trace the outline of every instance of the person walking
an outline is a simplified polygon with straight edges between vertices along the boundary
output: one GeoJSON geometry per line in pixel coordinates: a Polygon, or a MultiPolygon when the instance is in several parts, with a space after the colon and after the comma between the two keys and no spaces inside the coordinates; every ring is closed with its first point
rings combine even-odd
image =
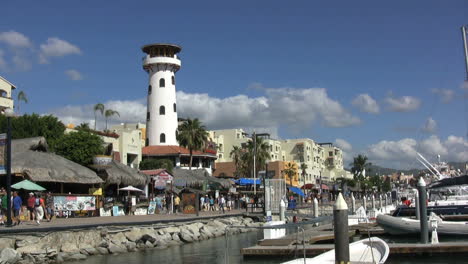
{"type": "Polygon", "coordinates": [[[40,197],[42,196],[39,193],[35,199],[35,205],[34,210],[36,221],[37,224],[40,225],[40,221],[42,220],[44,216],[45,206],[44,199],[40,197]]]}
{"type": "Polygon", "coordinates": [[[0,225],[4,225],[4,216],[6,216],[7,212],[7,197],[6,193],[0,193],[2,194],[1,199],[0,217],[0,225]]]}
{"type": "Polygon", "coordinates": [[[201,211],[204,211],[205,201],[205,200],[204,196],[201,196],[200,199],[200,207],[201,211]]]}
{"type": "Polygon", "coordinates": [[[174,200],[174,209],[175,213],[178,213],[179,209],[180,199],[178,195],[175,195],[174,200]]]}
{"type": "Polygon", "coordinates": [[[211,195],[209,200],[210,206],[209,211],[215,211],[215,209],[214,205],[215,201],[213,197],[211,195]]]}
{"type": "Polygon", "coordinates": [[[36,199],[35,198],[34,193],[30,192],[32,193],[29,193],[29,198],[27,200],[27,208],[29,212],[30,216],[30,220],[34,221],[35,219],[35,211],[34,213],[35,203],[36,199]]]}
{"type": "Polygon", "coordinates": [[[12,204],[13,214],[13,218],[14,224],[12,225],[17,225],[21,224],[20,216],[20,212],[22,204],[22,200],[20,196],[19,198],[17,191],[14,191],[13,193],[12,204]]]}
{"type": "Polygon", "coordinates": [[[221,195],[221,197],[219,198],[219,202],[220,212],[221,210],[223,215],[225,212],[224,208],[225,206],[226,201],[223,195],[221,195]]]}
{"type": "Polygon", "coordinates": [[[54,199],[50,192],[48,192],[46,196],[46,217],[49,223],[51,221],[54,215],[55,207],[54,203],[54,199]]]}

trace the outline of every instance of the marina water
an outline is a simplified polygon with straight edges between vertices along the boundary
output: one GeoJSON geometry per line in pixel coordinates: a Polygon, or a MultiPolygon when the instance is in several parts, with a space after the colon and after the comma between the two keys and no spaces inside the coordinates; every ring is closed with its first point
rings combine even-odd
{"type": "MultiPolygon", "coordinates": [[[[177,264],[181,263],[186,264],[224,264],[226,244],[225,236],[216,238],[162,249],[150,249],[146,251],[134,252],[117,255],[109,255],[93,256],[83,261],[74,262],[74,264],[84,263],[91,264],[119,264],[136,263],[147,264],[160,263],[177,264]]],[[[252,264],[265,264],[269,263],[274,264],[281,263],[291,259],[291,257],[281,258],[276,257],[243,259],[239,249],[255,245],[258,240],[262,238],[262,232],[249,232],[230,236],[229,243],[229,264],[241,263],[252,264]]],[[[419,256],[410,256],[394,257],[390,256],[385,264],[395,264],[399,263],[406,264],[420,263],[429,264],[454,263],[468,263],[468,255],[463,255],[441,254],[443,255],[427,256],[423,257],[419,256]]],[[[405,242],[403,241],[396,241],[389,237],[386,241],[393,242],[405,242]]],[[[302,253],[299,249],[298,256],[302,253]]],[[[415,240],[418,238],[411,238],[415,240]]]]}

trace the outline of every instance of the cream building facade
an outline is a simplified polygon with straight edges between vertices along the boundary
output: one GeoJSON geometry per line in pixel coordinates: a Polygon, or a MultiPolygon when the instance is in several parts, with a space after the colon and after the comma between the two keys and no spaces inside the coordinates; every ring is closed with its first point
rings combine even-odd
{"type": "Polygon", "coordinates": [[[12,95],[13,90],[16,89],[15,85],[14,85],[7,80],[1,76],[0,77],[0,112],[2,112],[3,113],[6,108],[10,108],[13,109],[14,107],[14,101],[12,95]]]}

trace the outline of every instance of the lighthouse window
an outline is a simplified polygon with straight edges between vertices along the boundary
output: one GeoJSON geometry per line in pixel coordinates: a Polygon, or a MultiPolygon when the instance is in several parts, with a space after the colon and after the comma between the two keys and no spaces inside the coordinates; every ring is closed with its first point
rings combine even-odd
{"type": "Polygon", "coordinates": [[[174,102],[173,107],[174,112],[176,112],[176,102],[175,104],[174,102]]]}
{"type": "Polygon", "coordinates": [[[165,135],[166,134],[162,133],[160,135],[160,143],[165,143],[166,140],[165,135]]]}
{"type": "Polygon", "coordinates": [[[161,88],[165,87],[165,79],[163,78],[162,77],[159,81],[159,87],[161,88]]]}
{"type": "Polygon", "coordinates": [[[150,121],[150,112],[147,112],[147,121],[150,121]]]}
{"type": "Polygon", "coordinates": [[[165,107],[164,106],[160,106],[159,110],[159,114],[161,115],[165,115],[165,107]]]}
{"type": "Polygon", "coordinates": [[[148,87],[148,94],[151,94],[152,90],[152,86],[150,84],[148,87]]]}
{"type": "Polygon", "coordinates": [[[175,77],[173,76],[171,77],[172,81],[172,84],[175,85],[175,77]]]}

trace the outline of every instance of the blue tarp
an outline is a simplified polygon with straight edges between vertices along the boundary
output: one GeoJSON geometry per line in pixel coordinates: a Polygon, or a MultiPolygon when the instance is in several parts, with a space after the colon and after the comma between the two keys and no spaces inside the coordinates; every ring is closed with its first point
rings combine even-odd
{"type": "MultiPolygon", "coordinates": [[[[248,178],[240,178],[240,179],[235,181],[236,184],[241,185],[253,185],[254,183],[254,179],[248,178]]],[[[256,179],[255,183],[258,185],[261,184],[261,180],[260,179],[256,179]]]]}
{"type": "Polygon", "coordinates": [[[297,187],[293,187],[291,186],[287,188],[290,190],[290,191],[302,196],[305,197],[305,194],[297,187]]]}

